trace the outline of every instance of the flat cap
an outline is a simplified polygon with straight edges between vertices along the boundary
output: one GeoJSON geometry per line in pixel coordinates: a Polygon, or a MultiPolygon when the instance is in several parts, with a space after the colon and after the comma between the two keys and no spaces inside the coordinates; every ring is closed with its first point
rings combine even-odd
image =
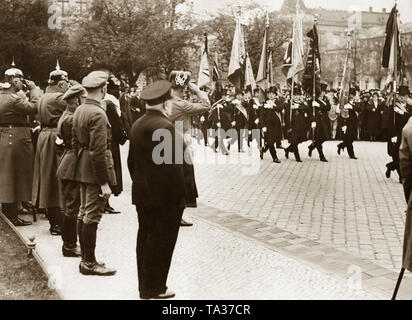
{"type": "Polygon", "coordinates": [[[79,84],[75,84],[68,89],[63,96],[63,100],[67,100],[73,98],[74,96],[81,95],[79,96],[87,95],[87,93],[83,86],[82,86],[79,84]]]}
{"type": "Polygon", "coordinates": [[[172,86],[172,83],[166,80],[160,80],[148,86],[143,90],[141,94],[141,98],[146,101],[151,101],[159,99],[169,93],[172,86]]]}
{"type": "Polygon", "coordinates": [[[82,83],[83,87],[87,89],[92,89],[102,87],[107,84],[108,79],[108,75],[106,72],[102,71],[93,71],[85,77],[83,78],[82,83]]]}

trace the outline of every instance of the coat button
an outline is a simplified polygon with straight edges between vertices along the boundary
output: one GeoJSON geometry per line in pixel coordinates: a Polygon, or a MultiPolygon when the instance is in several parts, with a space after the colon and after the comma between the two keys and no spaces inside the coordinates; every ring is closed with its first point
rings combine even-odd
{"type": "Polygon", "coordinates": [[[12,142],[9,142],[9,145],[12,145],[12,142]]]}
{"type": "Polygon", "coordinates": [[[12,134],[10,134],[9,137],[12,138],[12,134]]]}

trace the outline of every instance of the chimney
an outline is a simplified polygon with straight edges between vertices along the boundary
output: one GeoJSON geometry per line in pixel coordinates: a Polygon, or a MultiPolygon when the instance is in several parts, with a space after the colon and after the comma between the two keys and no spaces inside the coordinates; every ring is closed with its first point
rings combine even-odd
{"type": "Polygon", "coordinates": [[[371,5],[369,8],[369,12],[373,12],[373,7],[371,5]]]}

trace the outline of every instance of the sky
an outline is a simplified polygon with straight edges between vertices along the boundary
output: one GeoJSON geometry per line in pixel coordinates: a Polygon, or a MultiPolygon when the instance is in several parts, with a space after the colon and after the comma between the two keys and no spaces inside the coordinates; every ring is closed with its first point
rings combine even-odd
{"type": "MultiPolygon", "coordinates": [[[[306,6],[312,8],[320,7],[329,9],[358,10],[369,10],[369,7],[373,7],[373,11],[382,11],[382,8],[386,8],[390,12],[395,2],[394,0],[303,0],[306,6]]],[[[251,0],[193,0],[195,12],[202,14],[215,12],[219,9],[223,9],[228,4],[246,3],[251,0]]],[[[412,22],[412,0],[398,0],[398,5],[402,23],[412,22]]],[[[268,5],[271,10],[278,10],[281,6],[284,0],[255,0],[263,6],[268,5]]]]}

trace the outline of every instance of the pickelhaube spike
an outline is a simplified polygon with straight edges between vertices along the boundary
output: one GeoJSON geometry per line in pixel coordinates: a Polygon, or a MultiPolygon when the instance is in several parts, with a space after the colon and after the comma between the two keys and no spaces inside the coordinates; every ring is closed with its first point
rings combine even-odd
{"type": "Polygon", "coordinates": [[[14,57],[13,55],[11,66],[14,67],[15,67],[15,64],[14,57]]]}
{"type": "Polygon", "coordinates": [[[55,84],[62,80],[69,81],[68,74],[66,71],[62,70],[61,69],[58,58],[56,61],[56,65],[55,70],[50,73],[48,83],[51,84],[55,84]]]}

